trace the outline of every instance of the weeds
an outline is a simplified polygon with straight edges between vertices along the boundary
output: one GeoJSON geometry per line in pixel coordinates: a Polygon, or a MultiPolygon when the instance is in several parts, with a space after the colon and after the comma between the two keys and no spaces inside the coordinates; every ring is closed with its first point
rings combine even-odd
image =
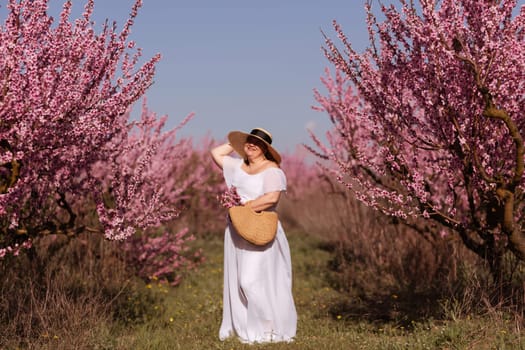
{"type": "MultiPolygon", "coordinates": [[[[218,341],[218,331],[222,314],[222,236],[209,235],[194,242],[194,248],[202,250],[207,259],[198,269],[185,277],[180,285],[175,288],[155,280],[148,284],[136,279],[130,279],[124,266],[116,265],[113,249],[102,242],[89,242],[90,249],[82,248],[87,261],[79,260],[82,273],[69,266],[67,276],[55,271],[56,284],[52,284],[49,292],[33,299],[29,287],[19,283],[11,291],[20,302],[12,306],[11,317],[2,318],[0,345],[2,349],[184,349],[417,349],[519,349],[525,345],[512,315],[505,312],[490,314],[466,315],[460,310],[454,319],[443,303],[443,314],[450,316],[439,319],[414,318],[407,311],[408,296],[385,294],[384,299],[375,301],[379,306],[374,310],[373,302],[334,288],[330,277],[334,272],[326,268],[333,256],[322,241],[298,231],[288,230],[291,247],[294,277],[293,291],[299,317],[297,338],[292,344],[244,345],[233,339],[223,342],[218,341]],[[379,318],[377,310],[390,310],[391,316],[379,318]],[[23,307],[33,304],[32,319],[23,307]],[[20,331],[25,327],[31,327],[31,331],[20,331]],[[95,250],[101,255],[90,255],[95,250]]],[[[7,298],[5,282],[2,286],[2,298],[7,298]]],[[[68,247],[74,251],[80,247],[68,247]]]]}
{"type": "Polygon", "coordinates": [[[221,343],[217,336],[222,314],[222,235],[204,230],[191,245],[191,251],[202,251],[206,259],[199,268],[184,276],[180,285],[174,287],[153,278],[145,281],[135,277],[136,269],[128,266],[119,246],[90,234],[74,240],[49,237],[35,245],[35,255],[3,260],[1,265],[0,302],[0,349],[325,349],[519,349],[525,346],[521,334],[524,321],[522,308],[523,294],[519,295],[520,266],[515,267],[510,299],[499,298],[502,290],[491,288],[491,274],[450,240],[433,241],[372,213],[344,197],[346,210],[334,212],[335,203],[325,205],[328,198],[312,192],[307,203],[287,201],[281,208],[283,223],[290,241],[294,278],[294,296],[299,316],[297,337],[293,343],[247,346],[233,339],[221,343]]]}
{"type": "Polygon", "coordinates": [[[48,237],[34,247],[38,247],[31,258],[24,256],[8,261],[2,261],[1,270],[2,282],[0,286],[0,347],[49,348],[77,349],[92,348],[93,344],[113,344],[110,335],[114,327],[131,322],[143,322],[151,313],[147,311],[159,299],[144,288],[138,290],[144,283],[135,277],[119,256],[119,248],[113,243],[92,235],[69,241],[64,237],[48,237]]]}

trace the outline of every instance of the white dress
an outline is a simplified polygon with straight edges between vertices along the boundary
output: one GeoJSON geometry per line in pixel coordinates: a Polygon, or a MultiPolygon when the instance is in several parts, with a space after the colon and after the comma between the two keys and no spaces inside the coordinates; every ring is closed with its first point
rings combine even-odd
{"type": "MultiPolygon", "coordinates": [[[[275,240],[267,246],[261,247],[253,245],[239,236],[229,222],[225,231],[224,252],[223,318],[218,337],[222,340],[235,335],[244,343],[253,343],[279,341],[291,341],[296,333],[297,316],[292,293],[292,272],[290,250],[284,231],[279,222],[275,240]]],[[[243,160],[226,156],[223,161],[223,172],[228,188],[235,185],[243,203],[269,192],[282,191],[286,190],[286,177],[280,168],[269,168],[260,173],[251,175],[241,169],[243,160]]]]}

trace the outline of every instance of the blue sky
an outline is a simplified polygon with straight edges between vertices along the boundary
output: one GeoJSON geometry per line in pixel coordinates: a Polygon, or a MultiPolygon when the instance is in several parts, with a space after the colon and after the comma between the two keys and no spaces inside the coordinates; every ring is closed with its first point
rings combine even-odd
{"type": "MultiPolygon", "coordinates": [[[[154,85],[147,91],[148,107],[160,115],[167,114],[171,118],[168,127],[172,128],[190,112],[195,112],[195,117],[180,133],[184,136],[192,136],[197,140],[210,133],[216,140],[223,140],[229,130],[249,130],[254,127],[264,127],[273,133],[275,146],[282,151],[291,150],[299,143],[310,143],[306,128],[314,126],[317,133],[323,133],[329,126],[328,118],[323,113],[312,111],[314,87],[323,90],[319,80],[329,63],[320,49],[324,42],[321,30],[333,38],[332,19],[338,21],[359,52],[369,44],[365,23],[364,0],[144,0],[131,36],[143,50],[145,59],[161,52],[163,60],[158,64],[154,85]]],[[[135,0],[95,0],[94,19],[98,30],[104,19],[116,20],[120,29],[135,0]]],[[[59,13],[63,0],[50,0],[50,14],[59,13]]],[[[74,19],[80,14],[86,1],[74,0],[74,19]]],[[[374,0],[374,9],[379,9],[378,1],[374,0]]],[[[5,8],[1,8],[0,14],[5,14],[5,8]]],[[[388,4],[392,0],[382,0],[388,4]]]]}
{"type": "MultiPolygon", "coordinates": [[[[305,126],[314,126],[320,132],[329,127],[326,115],[310,110],[314,102],[313,88],[322,88],[319,79],[328,63],[321,50],[323,43],[322,30],[333,37],[332,20],[337,19],[358,48],[364,48],[367,36],[364,18],[363,0],[268,0],[262,1],[236,0],[143,0],[143,4],[132,30],[132,37],[143,50],[145,59],[161,52],[163,58],[157,66],[155,82],[147,92],[148,106],[157,113],[170,115],[169,128],[173,127],[190,112],[195,112],[195,118],[180,131],[182,136],[192,136],[198,140],[209,133],[217,140],[223,140],[229,130],[249,130],[254,127],[264,127],[274,135],[274,146],[283,151],[292,150],[298,144],[310,141],[305,126]]],[[[116,20],[120,28],[126,19],[134,0],[95,0],[94,19],[98,30],[105,18],[116,20]]],[[[57,15],[64,1],[50,0],[50,13],[57,15]]],[[[74,18],[78,17],[86,1],[74,1],[74,18]]]]}

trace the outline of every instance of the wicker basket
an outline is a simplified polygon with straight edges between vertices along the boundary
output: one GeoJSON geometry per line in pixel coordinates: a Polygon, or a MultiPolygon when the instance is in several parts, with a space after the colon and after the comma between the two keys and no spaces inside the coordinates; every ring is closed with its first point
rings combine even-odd
{"type": "Polygon", "coordinates": [[[276,235],[278,222],[278,216],[276,212],[266,211],[256,212],[248,206],[234,206],[229,209],[229,215],[233,226],[238,233],[247,241],[255,245],[263,246],[273,241],[276,235]]]}

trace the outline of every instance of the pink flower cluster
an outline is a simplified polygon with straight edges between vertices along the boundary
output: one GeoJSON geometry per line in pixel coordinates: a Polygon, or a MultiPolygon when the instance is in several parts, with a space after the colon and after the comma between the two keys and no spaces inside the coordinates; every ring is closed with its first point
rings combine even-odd
{"type": "Polygon", "coordinates": [[[225,208],[230,208],[234,206],[238,206],[241,205],[241,199],[239,195],[235,186],[231,186],[231,187],[219,195],[217,198],[220,204],[225,208]]]}
{"type": "Polygon", "coordinates": [[[192,154],[189,140],[175,140],[176,130],[163,132],[166,117],[158,118],[144,107],[142,120],[130,123],[130,107],[140,99],[151,84],[160,55],[156,55],[140,66],[141,52],[129,38],[129,33],[142,1],[137,0],[120,34],[116,24],[104,23],[97,34],[92,17],[94,1],[88,0],[81,18],[70,21],[72,1],[66,1],[57,22],[47,14],[48,0],[21,1],[9,0],[7,4],[7,17],[0,29],[0,116],[0,222],[4,223],[0,235],[0,245],[10,246],[23,234],[28,238],[47,232],[75,233],[81,226],[77,219],[93,200],[107,239],[124,239],[137,230],[156,226],[179,215],[183,192],[196,180],[193,176],[182,177],[187,158],[192,154]]]}
{"type": "Polygon", "coordinates": [[[130,265],[138,268],[138,276],[148,280],[153,279],[157,279],[169,281],[173,285],[177,285],[180,281],[182,276],[182,272],[193,268],[202,261],[201,250],[190,254],[188,250],[187,243],[195,239],[194,235],[188,235],[188,229],[186,228],[174,234],[167,231],[159,235],[136,235],[123,242],[123,247],[127,254],[127,258],[130,265]]]}
{"type": "Polygon", "coordinates": [[[176,140],[178,130],[192,118],[191,114],[176,128],[167,132],[162,131],[167,120],[166,116],[159,118],[152,112],[148,110],[144,101],[141,119],[127,126],[128,114],[123,115],[121,120],[123,132],[119,134],[105,146],[110,157],[106,161],[95,164],[92,174],[99,180],[101,192],[94,192],[99,218],[105,230],[106,239],[122,240],[134,234],[136,229],[144,230],[150,227],[156,227],[179,216],[182,207],[181,201],[186,197],[185,191],[199,183],[202,179],[198,171],[190,172],[186,170],[192,161],[192,145],[189,139],[176,140]]]}
{"type": "Polygon", "coordinates": [[[4,248],[0,248],[0,260],[4,259],[7,255],[18,256],[22,250],[23,249],[30,249],[32,246],[32,242],[31,240],[27,240],[20,244],[17,243],[12,246],[8,246],[4,248]]]}
{"type": "Polygon", "coordinates": [[[525,62],[525,7],[516,13],[517,2],[513,0],[501,1],[453,0],[415,2],[402,0],[398,5],[380,5],[384,19],[381,23],[373,14],[370,1],[365,7],[371,46],[362,53],[356,52],[340,26],[333,22],[339,44],[326,37],[325,55],[335,68],[335,73],[328,72],[322,80],[327,90],[326,94],[316,91],[315,96],[319,104],[316,109],[327,113],[333,125],[323,141],[312,133],[315,146],[314,154],[331,163],[330,174],[344,183],[361,201],[385,213],[405,219],[427,218],[458,232],[467,246],[482,256],[487,243],[491,245],[494,230],[504,230],[510,242],[522,235],[525,218],[525,203],[521,194],[525,188],[523,131],[525,127],[525,86],[524,82],[525,62]],[[504,210],[506,214],[495,218],[494,210],[504,210]]]}

